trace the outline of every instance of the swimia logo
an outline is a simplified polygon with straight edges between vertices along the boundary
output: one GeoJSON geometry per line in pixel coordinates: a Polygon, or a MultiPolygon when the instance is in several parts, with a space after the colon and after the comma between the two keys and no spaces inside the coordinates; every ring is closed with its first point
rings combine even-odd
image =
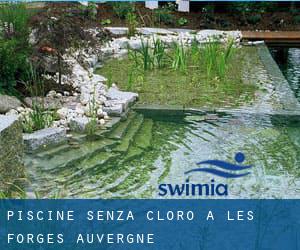
{"type": "MultiPolygon", "coordinates": [[[[175,196],[228,196],[228,185],[223,183],[215,183],[215,179],[211,179],[210,183],[201,183],[195,184],[189,183],[188,177],[183,184],[160,184],[158,188],[159,188],[159,196],[164,196],[168,195],[175,196]]],[[[220,160],[208,160],[197,163],[198,167],[185,172],[185,175],[197,172],[203,172],[207,173],[224,178],[240,178],[246,176],[250,174],[250,172],[244,170],[248,170],[253,166],[249,165],[241,165],[245,160],[245,155],[240,152],[235,155],[235,162],[237,163],[232,163],[220,160]]]]}

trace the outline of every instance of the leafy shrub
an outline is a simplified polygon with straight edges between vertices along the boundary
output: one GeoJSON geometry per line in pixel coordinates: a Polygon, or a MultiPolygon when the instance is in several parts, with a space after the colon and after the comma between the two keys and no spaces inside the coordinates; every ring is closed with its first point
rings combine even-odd
{"type": "Polygon", "coordinates": [[[127,2],[113,2],[112,4],[114,12],[115,12],[117,16],[121,19],[125,19],[129,13],[131,13],[135,12],[135,7],[133,3],[127,2]]]}
{"type": "Polygon", "coordinates": [[[296,24],[300,24],[300,15],[297,15],[293,17],[293,19],[296,24]]]}
{"type": "Polygon", "coordinates": [[[28,54],[26,50],[21,47],[17,39],[10,39],[8,40],[0,39],[0,92],[5,93],[15,93],[15,87],[18,79],[24,75],[26,70],[27,64],[27,60],[28,54]]]}
{"type": "Polygon", "coordinates": [[[30,13],[26,8],[24,4],[20,3],[10,3],[8,4],[4,4],[0,6],[0,77],[0,91],[8,93],[15,93],[15,87],[18,80],[23,77],[27,67],[28,66],[27,59],[30,53],[30,48],[28,40],[29,38],[29,28],[28,24],[30,13]]]}
{"type": "Polygon", "coordinates": [[[188,22],[189,21],[185,18],[182,17],[178,19],[177,24],[181,26],[183,26],[187,24],[188,22]]]}
{"type": "Polygon", "coordinates": [[[103,19],[105,20],[101,20],[101,25],[108,25],[112,23],[111,19],[103,19]]]}
{"type": "Polygon", "coordinates": [[[173,12],[175,7],[174,6],[172,3],[169,3],[169,4],[162,7],[154,10],[154,15],[155,23],[159,24],[160,25],[162,24],[169,25],[174,23],[175,19],[174,15],[171,13],[173,12]]]}
{"type": "Polygon", "coordinates": [[[261,14],[254,14],[247,17],[247,19],[248,23],[252,24],[256,24],[260,22],[262,18],[261,14]]]}

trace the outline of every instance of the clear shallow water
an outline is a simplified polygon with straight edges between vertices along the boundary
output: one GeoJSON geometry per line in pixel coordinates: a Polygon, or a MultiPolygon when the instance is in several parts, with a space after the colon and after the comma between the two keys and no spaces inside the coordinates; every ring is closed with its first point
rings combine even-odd
{"type": "Polygon", "coordinates": [[[95,141],[80,142],[80,147],[75,149],[67,147],[37,154],[35,157],[28,156],[27,163],[28,175],[31,182],[27,190],[35,191],[46,197],[52,197],[57,194],[64,197],[117,198],[132,198],[153,197],[158,198],[158,183],[182,184],[188,176],[191,183],[210,183],[212,178],[217,182],[227,183],[229,187],[229,198],[300,198],[300,121],[296,119],[290,120],[286,117],[245,115],[241,114],[219,116],[215,115],[202,116],[198,115],[190,115],[176,118],[149,117],[139,114],[131,115],[127,121],[119,124],[114,130],[95,141]],[[240,151],[247,155],[244,164],[253,165],[250,175],[239,179],[228,180],[205,173],[196,173],[186,176],[184,172],[196,167],[196,162],[211,159],[216,159],[234,162],[234,154],[240,151]]]}
{"type": "Polygon", "coordinates": [[[296,48],[276,47],[271,47],[270,50],[273,57],[279,66],[282,72],[286,78],[295,94],[296,98],[300,101],[300,48],[296,48]]]}

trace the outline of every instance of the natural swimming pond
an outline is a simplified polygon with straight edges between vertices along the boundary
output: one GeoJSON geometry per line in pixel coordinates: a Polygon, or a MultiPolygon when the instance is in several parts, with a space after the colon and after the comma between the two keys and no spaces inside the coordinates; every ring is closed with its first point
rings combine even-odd
{"type": "Polygon", "coordinates": [[[299,167],[300,157],[300,120],[289,120],[285,117],[258,116],[244,114],[226,115],[190,115],[175,117],[150,117],[137,113],[131,113],[129,119],[120,123],[110,132],[97,140],[81,142],[80,148],[75,149],[65,145],[46,152],[42,152],[29,160],[26,164],[31,166],[29,174],[32,181],[32,188],[43,196],[54,197],[59,191],[59,196],[73,197],[108,198],[145,198],[158,197],[158,183],[183,184],[188,177],[191,183],[209,183],[213,179],[217,182],[224,182],[223,178],[204,173],[196,173],[186,176],[185,172],[196,167],[197,162],[209,159],[217,159],[234,162],[234,156],[236,152],[242,151],[246,157],[245,164],[253,165],[250,175],[239,179],[225,180],[229,187],[229,198],[260,198],[299,197],[300,185],[299,167]]]}
{"type": "MultiPolygon", "coordinates": [[[[267,57],[267,63],[256,63],[245,72],[243,79],[261,86],[256,94],[253,102],[241,102],[238,110],[208,113],[187,111],[173,116],[171,111],[166,113],[141,111],[130,113],[128,119],[119,123],[110,130],[99,131],[97,137],[91,140],[82,135],[75,136],[69,143],[45,150],[26,157],[27,172],[30,183],[27,190],[36,192],[43,197],[113,198],[160,198],[158,184],[183,185],[198,183],[224,183],[228,185],[228,198],[299,198],[300,190],[300,173],[299,169],[300,155],[300,119],[296,112],[294,115],[284,114],[284,106],[290,110],[297,107],[286,87],[276,82],[276,88],[272,83],[272,73],[266,70],[267,65],[275,64],[270,59],[270,55],[265,53],[266,48],[253,48],[253,51],[263,51],[263,57],[267,57]],[[215,159],[235,163],[235,156],[237,152],[243,152],[246,158],[243,164],[252,166],[250,174],[242,178],[232,179],[227,179],[203,172],[184,174],[188,171],[197,167],[196,162],[215,159]]],[[[164,198],[191,198],[191,196],[171,196],[167,194],[164,198]]],[[[203,191],[203,196],[197,196],[192,198],[210,198],[203,191]]],[[[286,81],[276,75],[276,81],[286,81]]],[[[275,67],[274,74],[279,74],[275,67]]]]}

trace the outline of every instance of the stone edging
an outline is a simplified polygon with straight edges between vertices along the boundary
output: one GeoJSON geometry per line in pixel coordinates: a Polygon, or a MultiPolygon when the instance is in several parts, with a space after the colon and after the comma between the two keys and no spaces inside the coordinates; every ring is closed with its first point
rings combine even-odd
{"type": "Polygon", "coordinates": [[[278,112],[285,111],[293,112],[299,114],[300,114],[300,105],[288,83],[288,82],[281,71],[279,67],[273,58],[268,49],[265,45],[257,46],[257,50],[261,60],[269,76],[270,77],[278,95],[278,97],[282,105],[282,110],[278,110],[278,112]]]}

